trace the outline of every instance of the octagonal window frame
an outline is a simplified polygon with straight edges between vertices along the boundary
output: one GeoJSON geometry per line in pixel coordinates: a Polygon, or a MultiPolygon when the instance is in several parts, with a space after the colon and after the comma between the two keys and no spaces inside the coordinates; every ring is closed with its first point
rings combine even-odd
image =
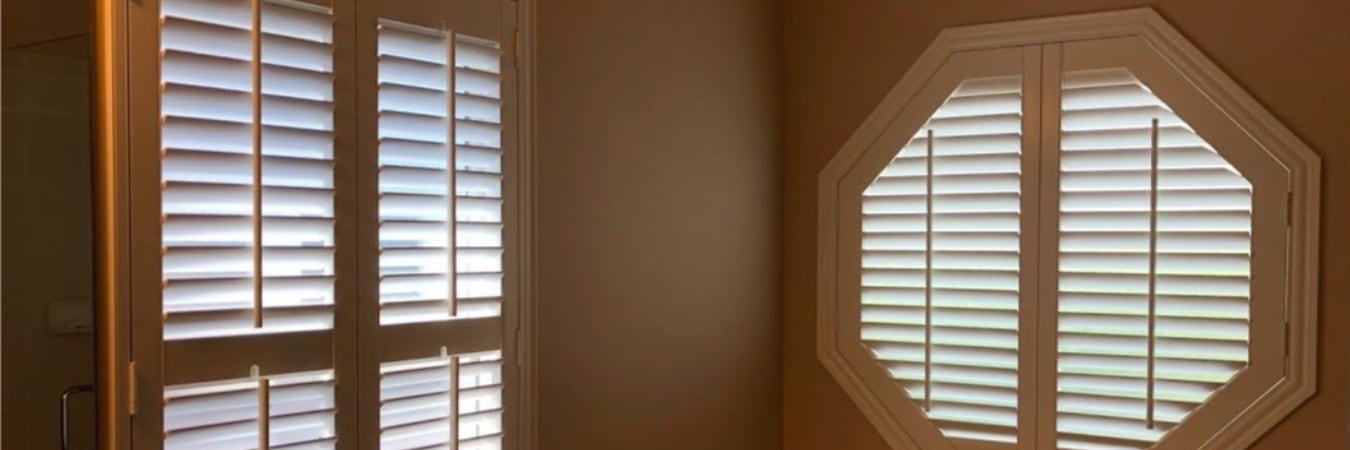
{"type": "MultiPolygon", "coordinates": [[[[964,79],[1013,74],[1006,68],[1019,66],[1024,98],[1047,96],[1044,101],[1023,101],[1023,149],[1058,149],[1059,122],[1041,125],[1042,107],[1057,110],[1046,117],[1058,118],[1060,73],[1081,68],[1126,68],[1165,101],[1253,184],[1253,273],[1278,271],[1259,282],[1253,277],[1250,365],[1153,448],[1242,448],[1251,444],[1314,393],[1315,385],[1315,352],[1320,159],[1150,8],[949,29],[943,32],[820,174],[818,356],[893,448],[1011,448],[999,445],[946,439],[882,369],[860,337],[860,299],[859,288],[861,193],[964,79]],[[1286,254],[1282,268],[1268,264],[1286,254]]],[[[1056,358],[1040,358],[1032,368],[1019,367],[1019,416],[1055,414],[1054,402],[1035,392],[1054,392],[1056,376],[1036,376],[1036,371],[1056,373],[1056,358]]],[[[1054,306],[1019,316],[1019,348],[1056,354],[1055,327],[1036,327],[1036,323],[1055,323],[1054,306]]],[[[1019,426],[1017,448],[1055,448],[1056,429],[1043,419],[1032,419],[1037,426],[1019,426]]],[[[1044,199],[1041,188],[1024,188],[1042,182],[1036,159],[1058,163],[1058,157],[1024,158],[1023,184],[1024,205],[1044,199]]],[[[1058,268],[1030,270],[1022,263],[1023,289],[1054,291],[1058,268]]],[[[1057,252],[1057,236],[1041,234],[1038,251],[1057,252]]],[[[1024,214],[1022,230],[1044,230],[1024,214]]],[[[1047,206],[1033,203],[1033,210],[1047,206]]]]}

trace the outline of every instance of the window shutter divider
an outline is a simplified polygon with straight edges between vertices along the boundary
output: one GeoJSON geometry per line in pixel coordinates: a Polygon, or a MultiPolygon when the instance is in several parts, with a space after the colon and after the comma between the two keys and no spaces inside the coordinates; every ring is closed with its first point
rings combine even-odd
{"type": "Polygon", "coordinates": [[[1033,166],[1039,179],[1038,225],[1036,231],[1038,242],[1035,267],[1037,272],[1036,327],[1035,365],[1036,389],[1035,411],[1036,433],[1032,448],[1056,448],[1058,421],[1056,395],[1057,390],[1059,299],[1059,253],[1061,236],[1057,216],[1052,220],[1043,219],[1052,211],[1059,212],[1061,201],[1060,185],[1062,176],[1060,168],[1062,135],[1060,131],[1062,119],[1062,75],[1063,57],[1062,44],[1050,43],[1042,46],[1042,57],[1038,74],[1040,78],[1039,127],[1040,141],[1037,165],[1033,166]]]}

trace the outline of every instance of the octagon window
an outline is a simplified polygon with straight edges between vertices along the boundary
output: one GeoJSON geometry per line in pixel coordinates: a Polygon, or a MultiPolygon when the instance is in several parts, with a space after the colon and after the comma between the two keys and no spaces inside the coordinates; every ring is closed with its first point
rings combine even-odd
{"type": "Polygon", "coordinates": [[[1317,158],[1147,9],[1017,24],[976,27],[946,32],[823,173],[821,248],[821,358],[895,447],[1075,449],[1245,447],[1311,393],[1316,261],[1317,158]]]}

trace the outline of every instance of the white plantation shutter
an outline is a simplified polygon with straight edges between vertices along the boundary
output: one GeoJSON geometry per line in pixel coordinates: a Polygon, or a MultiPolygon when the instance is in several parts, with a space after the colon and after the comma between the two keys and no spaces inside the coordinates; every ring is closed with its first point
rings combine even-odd
{"type": "Polygon", "coordinates": [[[1125,69],[1065,72],[1063,80],[1060,205],[1058,407],[1060,449],[1148,448],[1248,364],[1248,340],[1252,186],[1184,122],[1125,69]]]}
{"type": "Polygon", "coordinates": [[[476,355],[464,355],[447,359],[414,360],[383,365],[381,372],[381,449],[398,450],[443,447],[455,439],[459,449],[485,450],[502,448],[502,377],[499,351],[476,355]],[[452,414],[456,419],[456,428],[452,430],[447,423],[452,414]],[[449,402],[451,396],[456,396],[456,403],[449,402]]]}
{"type": "Polygon", "coordinates": [[[335,299],[334,289],[333,60],[331,11],[307,4],[275,1],[203,0],[164,0],[161,4],[161,183],[164,370],[164,447],[199,450],[256,448],[265,442],[275,449],[331,449],[335,441],[331,332],[335,299]],[[251,368],[261,375],[249,378],[251,368]]]}
{"type": "Polygon", "coordinates": [[[1049,449],[1086,450],[1245,448],[1315,392],[1315,357],[1318,158],[1150,10],[1133,10],[955,29],[944,32],[821,171],[818,187],[818,357],[892,447],[912,449],[1049,449]]]}
{"type": "MultiPolygon", "coordinates": [[[[166,390],[165,449],[248,449],[258,447],[259,392],[257,383],[251,379],[231,382],[215,382],[193,385],[176,386],[166,390]]],[[[333,395],[334,384],[330,372],[317,372],[271,377],[268,392],[270,444],[272,449],[333,449],[336,442],[336,407],[333,395]]]]}
{"type": "Polygon", "coordinates": [[[263,16],[260,155],[255,155],[250,3],[230,0],[172,0],[164,2],[163,58],[163,214],[165,339],[172,340],[263,331],[328,328],[331,324],[333,262],[332,75],[329,18],[326,13],[264,2],[263,16]],[[255,286],[261,282],[262,330],[255,330],[255,286]],[[253,258],[261,251],[261,273],[257,273],[253,258]],[[260,228],[255,228],[255,209],[262,212],[260,228]]]}
{"type": "Polygon", "coordinates": [[[380,30],[380,214],[382,322],[500,314],[502,271],[502,210],[500,56],[495,43],[457,35],[452,53],[448,39],[387,22],[380,30]],[[455,264],[455,295],[450,295],[450,264],[455,264]],[[446,111],[454,110],[453,144],[446,111]],[[446,59],[453,56],[453,99],[449,99],[452,73],[446,59]]]}
{"type": "Polygon", "coordinates": [[[1018,420],[1018,334],[1022,144],[1022,76],[969,79],[961,84],[863,194],[862,338],[893,377],[901,383],[908,395],[948,437],[998,442],[1016,442],[1018,420]]]}
{"type": "MultiPolygon", "coordinates": [[[[1043,118],[1056,151],[1024,152],[1026,120],[1022,75],[964,79],[861,193],[860,339],[927,421],[949,441],[1013,445],[1038,434],[1018,432],[1044,423],[1037,445],[1068,449],[1094,450],[1151,448],[1250,365],[1252,325],[1253,185],[1127,69],[1074,69],[1060,75],[1063,84],[1047,96],[1062,103],[1043,118]],[[1019,382],[1037,379],[1036,397],[1021,394],[1019,382]],[[1026,293],[1025,279],[1058,287],[1026,293]],[[1019,347],[1029,341],[1045,343],[1039,352],[1019,347]],[[1023,171],[1030,167],[1047,172],[1030,179],[1023,171]],[[1026,191],[1057,206],[1046,209],[1026,191]],[[1034,322],[1051,329],[1019,329],[1034,322]],[[1028,270],[1052,272],[1049,279],[1028,270]],[[1054,368],[1026,374],[1035,367],[1054,368]]],[[[938,445],[921,427],[916,442],[938,445]]]]}
{"type": "MultiPolygon", "coordinates": [[[[380,323],[389,325],[501,315],[503,289],[503,226],[501,52],[498,45],[492,41],[385,20],[379,31],[380,291],[380,323]]],[[[381,368],[380,394],[381,448],[389,450],[432,448],[450,445],[460,449],[500,449],[502,444],[502,386],[500,350],[474,355],[446,355],[440,358],[386,361],[381,368]]]]}
{"type": "Polygon", "coordinates": [[[325,0],[149,0],[128,8],[127,138],[125,202],[105,211],[127,222],[126,255],[114,262],[118,283],[125,281],[130,312],[125,372],[131,445],[139,449],[244,450],[259,449],[500,449],[508,440],[507,382],[516,375],[505,367],[508,298],[507,272],[521,263],[508,253],[513,187],[504,184],[513,164],[514,137],[504,129],[512,124],[514,67],[503,65],[503,43],[513,44],[514,5],[496,0],[441,2],[329,2],[325,0]],[[452,28],[433,30],[378,17],[403,17],[452,28]]]}

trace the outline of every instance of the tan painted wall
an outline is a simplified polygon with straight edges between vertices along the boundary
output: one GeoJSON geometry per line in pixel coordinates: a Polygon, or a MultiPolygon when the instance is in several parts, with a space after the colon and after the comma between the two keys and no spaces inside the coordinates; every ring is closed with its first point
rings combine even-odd
{"type": "Polygon", "coordinates": [[[539,2],[538,219],[540,438],[541,450],[751,450],[780,448],[779,230],[780,140],[780,20],[777,0],[549,0],[539,2]]]}
{"type": "MultiPolygon", "coordinates": [[[[58,400],[65,387],[94,383],[94,340],[91,333],[55,334],[48,329],[49,306],[59,302],[82,310],[91,317],[93,308],[92,149],[89,114],[89,41],[85,36],[4,50],[0,112],[3,131],[3,171],[2,226],[3,255],[0,266],[4,278],[0,295],[2,377],[0,415],[4,449],[50,450],[59,448],[58,400]]],[[[94,410],[92,396],[83,395],[72,400],[72,449],[92,449],[94,410]]]]}
{"type": "Polygon", "coordinates": [[[1325,171],[1324,185],[1320,370],[1319,393],[1254,447],[1260,449],[1345,449],[1348,444],[1350,369],[1350,328],[1336,322],[1350,317],[1350,233],[1350,209],[1343,206],[1350,188],[1350,38],[1350,2],[1343,0],[1276,1],[1186,0],[1148,1],[1126,0],[948,1],[924,0],[787,0],[785,10],[785,68],[784,293],[784,448],[788,450],[879,450],[887,448],[877,433],[816,359],[814,342],[815,308],[816,174],[943,27],[1148,5],[1152,5],[1257,99],[1322,155],[1325,171]]]}
{"type": "Polygon", "coordinates": [[[5,49],[90,33],[91,26],[91,0],[4,0],[0,5],[0,18],[4,18],[0,24],[0,38],[5,49]]]}

